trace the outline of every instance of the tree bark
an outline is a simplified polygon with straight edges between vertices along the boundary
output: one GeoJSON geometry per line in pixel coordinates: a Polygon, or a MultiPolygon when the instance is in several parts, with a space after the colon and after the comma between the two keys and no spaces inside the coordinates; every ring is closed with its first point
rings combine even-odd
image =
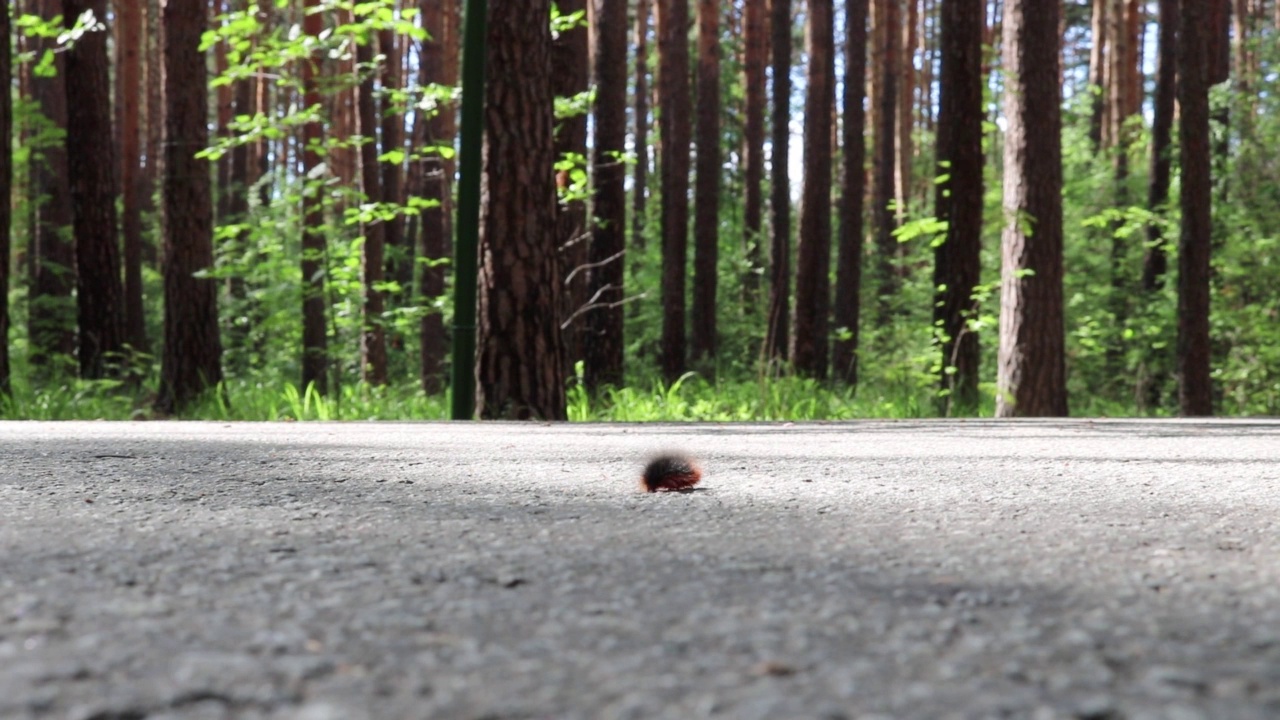
{"type": "Polygon", "coordinates": [[[686,370],[685,296],[688,235],[688,207],[690,135],[687,119],[689,115],[689,51],[687,39],[689,24],[688,0],[658,0],[656,20],[659,51],[658,73],[661,192],[663,268],[662,283],[663,327],[660,365],[665,379],[672,383],[686,370]]]}
{"type": "Polygon", "coordinates": [[[717,348],[716,300],[718,275],[719,223],[719,200],[721,180],[720,113],[719,3],[715,0],[697,0],[698,39],[696,135],[697,139],[694,234],[695,242],[694,281],[691,337],[692,353],[695,359],[715,358],[717,348]]]}
{"type": "Polygon", "coordinates": [[[1212,414],[1210,315],[1210,257],[1212,225],[1212,196],[1209,137],[1209,89],[1212,65],[1205,56],[1214,48],[1206,34],[1212,27],[1202,2],[1182,1],[1178,45],[1178,96],[1180,116],[1181,192],[1182,223],[1178,259],[1179,268],[1177,313],[1178,325],[1176,352],[1180,413],[1185,416],[1206,416],[1212,414]]]}
{"type": "Polygon", "coordinates": [[[877,48],[875,54],[879,61],[877,65],[875,96],[873,105],[874,145],[872,186],[873,230],[876,245],[877,325],[888,325],[892,316],[892,306],[901,287],[897,269],[898,243],[893,233],[897,227],[897,216],[892,206],[895,196],[895,169],[897,156],[894,139],[897,135],[898,84],[900,57],[900,0],[878,0],[874,27],[877,48]]]}
{"type": "Polygon", "coordinates": [[[1003,22],[1003,57],[1007,80],[1003,109],[1007,122],[1004,167],[1004,211],[1006,223],[1002,239],[1002,279],[996,416],[1064,416],[1068,414],[1065,374],[1062,268],[1062,234],[1061,86],[1058,81],[1061,38],[1058,3],[1007,0],[1003,22]]]}
{"type": "Polygon", "coordinates": [[[804,149],[804,171],[797,246],[796,294],[791,356],[796,371],[805,376],[824,379],[828,372],[830,291],[829,275],[831,236],[832,110],[834,98],[834,52],[833,9],[831,0],[809,0],[806,17],[806,53],[809,59],[806,87],[804,149]]]}
{"type": "MultiPolygon", "coordinates": [[[[552,92],[555,97],[571,98],[589,89],[588,34],[586,26],[580,25],[570,30],[561,32],[552,45],[552,92]]],[[[590,230],[587,225],[587,208],[582,200],[569,200],[556,212],[562,268],[567,275],[588,263],[590,230]]],[[[587,114],[580,114],[557,120],[555,134],[557,162],[572,154],[586,159],[587,114]]],[[[562,295],[561,322],[565,321],[586,304],[589,297],[587,272],[579,272],[573,282],[566,283],[562,295]]],[[[583,358],[584,348],[583,338],[586,322],[580,316],[562,330],[565,347],[566,374],[572,374],[575,362],[583,358]]],[[[586,0],[555,0],[562,16],[586,10],[586,0]]],[[[560,173],[556,180],[566,188],[570,185],[569,173],[560,173]]]]}
{"type": "MultiPolygon", "coordinates": [[[[1154,212],[1162,211],[1169,198],[1173,152],[1172,133],[1177,91],[1177,32],[1179,20],[1179,0],[1159,0],[1158,68],[1153,110],[1151,167],[1148,191],[1148,208],[1154,212]]],[[[1147,227],[1147,249],[1143,264],[1142,286],[1146,292],[1153,293],[1163,287],[1168,264],[1166,242],[1158,223],[1147,227]]]]}
{"type": "Polygon", "coordinates": [[[745,0],[743,30],[745,48],[743,83],[745,96],[744,101],[743,161],[744,183],[743,215],[745,256],[747,261],[747,271],[743,279],[743,302],[748,315],[754,310],[758,298],[761,266],[762,221],[763,213],[764,143],[765,132],[764,117],[766,102],[765,74],[767,46],[767,0],[745,0]]]}
{"type": "Polygon", "coordinates": [[[860,328],[866,149],[865,138],[865,113],[868,0],[847,0],[845,10],[846,14],[845,69],[843,105],[843,160],[835,306],[834,311],[835,325],[840,336],[834,342],[833,361],[835,376],[851,386],[856,386],[858,379],[858,359],[860,328]]]}
{"type": "MultiPolygon", "coordinates": [[[[414,122],[421,125],[426,154],[422,161],[423,197],[436,203],[421,213],[420,256],[434,262],[421,266],[419,280],[423,304],[430,308],[420,322],[420,379],[425,393],[430,395],[442,392],[445,386],[445,359],[449,350],[443,314],[434,307],[445,294],[445,265],[434,263],[452,256],[452,182],[454,162],[433,147],[453,148],[456,131],[455,105],[451,102],[442,102],[430,117],[418,112],[414,122]]],[[[454,88],[458,81],[459,0],[422,0],[420,5],[424,26],[429,36],[422,46],[422,60],[419,66],[420,85],[435,84],[454,88]]]]}
{"type": "Polygon", "coordinates": [[[594,0],[594,33],[593,74],[597,92],[595,111],[595,145],[593,151],[593,175],[594,193],[590,269],[589,301],[604,304],[588,312],[585,348],[584,381],[589,391],[595,393],[608,385],[621,386],[624,378],[624,313],[621,304],[624,298],[626,212],[625,165],[620,158],[625,149],[627,97],[627,9],[624,0],[594,0]]]}
{"type": "Polygon", "coordinates": [[[164,276],[165,306],[164,320],[165,334],[160,387],[156,404],[159,411],[166,414],[179,412],[208,389],[222,381],[221,354],[214,279],[196,277],[197,272],[210,269],[213,263],[212,242],[213,229],[211,184],[208,163],[194,155],[208,145],[207,73],[204,54],[198,49],[206,24],[206,4],[200,0],[167,0],[164,9],[165,155],[163,194],[165,251],[164,276]]]}
{"type": "Polygon", "coordinates": [[[770,169],[771,175],[771,214],[770,299],[764,357],[770,361],[785,361],[788,357],[790,309],[790,253],[791,207],[789,172],[790,116],[791,86],[790,78],[792,46],[791,35],[792,26],[791,0],[771,0],[770,19],[770,32],[772,63],[772,129],[770,169]]]}
{"type": "Polygon", "coordinates": [[[934,286],[936,291],[933,320],[941,338],[941,386],[944,392],[946,414],[973,414],[977,408],[980,365],[978,334],[968,331],[968,323],[975,313],[973,293],[980,280],[983,219],[983,93],[982,50],[983,0],[941,0],[941,74],[937,142],[938,176],[948,178],[936,187],[936,216],[947,223],[946,239],[935,248],[934,286]]]}
{"type": "MultiPolygon", "coordinates": [[[[302,129],[302,167],[305,180],[302,202],[303,223],[301,245],[303,343],[301,385],[303,389],[312,387],[321,394],[328,393],[328,369],[325,288],[326,274],[326,239],[323,231],[324,211],[322,196],[324,192],[321,146],[324,141],[324,124],[318,120],[305,123],[302,129]]],[[[303,103],[309,108],[319,111],[323,106],[320,75],[323,67],[321,55],[317,49],[312,56],[302,61],[300,71],[303,88],[303,103]]],[[[304,0],[303,29],[307,36],[318,39],[323,30],[323,16],[315,11],[319,0],[304,0]]]]}
{"type": "Polygon", "coordinates": [[[650,161],[649,144],[649,99],[648,40],[650,0],[637,0],[634,36],[636,69],[634,99],[634,129],[636,164],[634,168],[632,198],[632,230],[633,268],[638,272],[640,252],[645,248],[645,237],[649,165],[650,161]]]}
{"type": "MultiPolygon", "coordinates": [[[[106,32],[90,32],[82,36],[66,54],[67,132],[67,150],[78,273],[78,307],[80,372],[83,378],[100,378],[116,372],[124,359],[124,302],[117,232],[115,148],[112,125],[106,32]]],[[[107,17],[105,0],[68,0],[64,5],[65,17],[74,19],[90,9],[99,20],[107,17]]]]}
{"type": "MultiPolygon", "coordinates": [[[[76,302],[73,296],[77,283],[75,247],[72,234],[73,218],[65,140],[54,139],[32,154],[32,193],[40,198],[35,211],[36,219],[32,240],[28,300],[28,335],[30,346],[30,364],[36,376],[45,375],[51,361],[71,357],[76,351],[76,302]]],[[[49,77],[32,76],[30,80],[31,98],[39,111],[56,130],[67,131],[67,106],[65,53],[55,53],[54,60],[56,75],[49,77]]],[[[62,14],[62,0],[36,0],[34,8],[41,18],[47,20],[62,14]]],[[[53,38],[36,38],[32,40],[32,49],[41,55],[57,46],[53,38]]]]}
{"type": "Polygon", "coordinates": [[[1091,41],[1089,64],[1089,86],[1091,94],[1090,105],[1091,109],[1089,135],[1095,152],[1104,146],[1103,131],[1105,123],[1105,110],[1107,106],[1105,99],[1107,76],[1106,55],[1107,37],[1107,17],[1111,0],[1092,0],[1091,41]]]}
{"type": "Polygon", "coordinates": [[[486,135],[482,175],[477,413],[484,418],[564,420],[567,416],[563,345],[558,317],[563,281],[557,248],[554,126],[551,69],[550,0],[491,0],[489,7],[487,81],[485,111],[486,135]]]}
{"type": "MultiPolygon", "coordinates": [[[[399,42],[396,33],[388,28],[379,31],[379,44],[385,59],[381,66],[381,81],[384,92],[381,110],[381,153],[405,152],[404,114],[391,93],[402,90],[401,68],[399,42]]],[[[413,281],[414,242],[406,241],[404,216],[398,213],[384,223],[384,241],[387,259],[385,269],[386,277],[399,285],[400,289],[394,295],[394,303],[399,306],[408,304],[413,281]]],[[[405,202],[403,187],[403,161],[380,162],[382,198],[385,202],[399,205],[405,202]]]]}
{"type": "Polygon", "coordinates": [[[116,84],[117,112],[121,154],[122,226],[124,253],[124,280],[125,342],[136,352],[148,352],[142,280],[142,194],[145,190],[142,182],[140,114],[143,87],[141,83],[142,72],[143,28],[142,5],[136,0],[116,0],[117,58],[116,84]]]}
{"type": "MultiPolygon", "coordinates": [[[[0,198],[4,198],[6,202],[0,202],[0,395],[11,395],[11,366],[9,352],[9,340],[10,322],[8,297],[10,281],[12,208],[8,200],[11,196],[13,172],[11,151],[13,130],[12,95],[6,91],[0,99],[0,142],[7,151],[0,153],[0,198]]],[[[7,90],[12,84],[11,46],[10,33],[11,29],[10,4],[6,3],[0,10],[0,79],[7,90]]]]}
{"type": "MultiPolygon", "coordinates": [[[[381,285],[384,279],[385,249],[385,225],[379,218],[363,224],[363,278],[364,284],[363,329],[361,336],[361,367],[363,380],[370,385],[385,385],[387,381],[387,362],[385,328],[383,321],[385,298],[381,285]]],[[[374,54],[371,39],[356,45],[357,72],[360,76],[357,103],[357,118],[358,132],[362,139],[360,150],[361,184],[366,203],[377,203],[383,201],[378,156],[376,106],[373,95],[374,87],[374,54]]]]}

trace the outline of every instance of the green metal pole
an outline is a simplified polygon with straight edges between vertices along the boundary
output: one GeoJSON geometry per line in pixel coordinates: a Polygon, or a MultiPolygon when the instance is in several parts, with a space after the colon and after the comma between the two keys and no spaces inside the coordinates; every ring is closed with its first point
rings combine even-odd
{"type": "Polygon", "coordinates": [[[479,236],[480,183],[483,127],[484,76],[485,72],[486,0],[465,0],[463,35],[460,171],[456,225],[453,340],[451,370],[452,380],[452,420],[473,420],[475,409],[475,384],[477,257],[479,236]]]}

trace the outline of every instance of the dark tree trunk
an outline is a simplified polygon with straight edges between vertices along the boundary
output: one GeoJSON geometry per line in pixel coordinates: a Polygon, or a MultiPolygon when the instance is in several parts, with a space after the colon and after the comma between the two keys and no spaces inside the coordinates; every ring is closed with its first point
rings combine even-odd
{"type": "Polygon", "coordinates": [[[719,198],[721,181],[720,112],[719,2],[715,0],[697,0],[698,35],[696,135],[697,139],[695,202],[695,250],[691,339],[692,353],[695,359],[715,358],[717,349],[716,301],[718,278],[717,270],[719,242],[719,198]]]}
{"type": "Polygon", "coordinates": [[[1203,33],[1204,51],[1204,60],[1206,71],[1205,83],[1208,87],[1230,80],[1231,58],[1231,0],[1202,0],[1203,7],[1198,10],[1202,26],[1198,29],[1203,33]]]}
{"type": "MultiPolygon", "coordinates": [[[[124,361],[124,302],[117,232],[116,182],[106,33],[93,31],[80,38],[66,54],[67,132],[67,151],[78,274],[77,304],[78,308],[80,373],[84,378],[102,378],[124,361]]],[[[89,9],[99,18],[107,18],[105,0],[69,0],[64,5],[65,17],[76,18],[89,9]]]]}
{"type": "Polygon", "coordinates": [[[893,234],[897,227],[897,215],[892,206],[895,195],[895,179],[898,94],[898,80],[900,73],[900,44],[901,26],[899,0],[876,0],[879,4],[874,31],[878,64],[876,68],[877,81],[873,107],[874,143],[872,185],[872,218],[876,252],[877,325],[886,326],[892,318],[892,307],[900,287],[896,259],[899,251],[897,239],[893,234]]]}
{"type": "MultiPolygon", "coordinates": [[[[384,89],[381,122],[381,152],[385,154],[405,150],[404,135],[404,116],[391,92],[402,90],[401,66],[397,34],[389,29],[379,30],[379,43],[385,59],[382,65],[381,81],[384,89]]],[[[387,256],[386,270],[387,278],[398,283],[401,289],[395,294],[395,304],[399,306],[407,304],[413,281],[413,243],[406,241],[404,216],[397,214],[384,223],[384,239],[387,256]]],[[[403,190],[403,162],[388,161],[380,164],[382,197],[385,202],[399,205],[405,202],[403,190]]]]}
{"type": "MultiPolygon", "coordinates": [[[[370,385],[385,385],[387,381],[387,362],[385,328],[383,321],[385,306],[384,294],[380,287],[384,279],[385,248],[384,243],[385,224],[381,220],[375,219],[362,225],[362,230],[365,240],[363,248],[364,282],[363,331],[361,337],[361,367],[363,380],[370,385]]],[[[376,107],[373,95],[374,89],[373,47],[370,40],[356,46],[357,72],[361,74],[358,90],[357,109],[358,132],[363,139],[360,149],[361,185],[366,202],[379,202],[383,199],[378,162],[376,107]]]]}
{"type": "Polygon", "coordinates": [[[841,197],[839,208],[840,219],[834,316],[837,332],[841,334],[834,343],[833,360],[835,376],[851,386],[856,386],[858,378],[859,329],[860,325],[866,147],[865,142],[865,113],[868,0],[848,0],[846,7],[845,75],[843,105],[843,159],[841,197]]]}
{"type": "Polygon", "coordinates": [[[141,4],[135,1],[115,2],[117,17],[117,68],[116,81],[117,112],[121,154],[122,226],[124,253],[125,341],[135,352],[148,352],[142,281],[142,194],[145,190],[142,181],[140,115],[142,92],[143,17],[141,4]]]}
{"type": "MultiPolygon", "coordinates": [[[[421,256],[435,262],[452,255],[452,209],[451,194],[453,162],[438,151],[429,150],[423,161],[423,198],[435,201],[435,206],[424,210],[421,216],[421,256]]],[[[430,37],[422,47],[422,61],[420,65],[420,85],[437,84],[453,87],[458,83],[458,0],[422,0],[423,23],[430,37]]],[[[449,349],[442,313],[433,308],[423,316],[420,326],[420,375],[424,392],[430,395],[444,391],[445,359],[449,349]]],[[[418,113],[415,122],[423,125],[424,144],[428,147],[453,147],[456,125],[453,103],[444,103],[430,119],[418,113]]],[[[445,264],[426,264],[421,268],[419,279],[423,305],[432,306],[445,294],[445,264]]]]}
{"type": "Polygon", "coordinates": [[[163,11],[164,36],[165,148],[163,194],[165,250],[164,256],[165,332],[160,389],[156,404],[161,413],[176,413],[222,380],[215,280],[197,278],[195,273],[210,269],[213,262],[211,181],[207,162],[194,156],[208,144],[207,113],[207,73],[204,54],[198,50],[206,23],[206,4],[200,0],[168,0],[163,11]]]}
{"type": "Polygon", "coordinates": [[[998,417],[1027,416],[1066,416],[1068,411],[1065,377],[1065,344],[1063,312],[1061,110],[1059,8],[1058,3],[1007,0],[1003,20],[1003,65],[1009,79],[1004,96],[1004,113],[1007,120],[1004,165],[1004,216],[1008,218],[1002,240],[1002,277],[996,413],[998,417]]]}
{"type": "MultiPolygon", "coordinates": [[[[1173,159],[1172,132],[1177,91],[1177,32],[1179,20],[1179,0],[1159,0],[1159,57],[1153,115],[1151,168],[1148,192],[1148,208],[1157,213],[1168,203],[1173,159]]],[[[1149,294],[1163,288],[1168,265],[1166,242],[1159,225],[1153,224],[1147,228],[1148,248],[1144,258],[1142,282],[1143,289],[1149,294]]]]}
{"type": "Polygon", "coordinates": [[[791,207],[789,175],[790,112],[791,88],[790,74],[792,47],[791,33],[792,27],[791,0],[771,0],[770,29],[772,64],[771,213],[770,299],[764,357],[770,361],[785,361],[788,355],[790,308],[790,245],[791,207]]]}
{"type": "MultiPolygon", "coordinates": [[[[30,346],[30,364],[37,375],[44,375],[52,358],[70,358],[76,351],[76,307],[73,292],[77,285],[75,246],[71,238],[73,219],[69,181],[68,162],[65,143],[54,140],[32,156],[32,193],[40,198],[36,213],[36,221],[32,240],[28,306],[28,334],[30,346]]],[[[30,83],[32,99],[41,113],[54,127],[65,131],[67,124],[67,106],[65,53],[54,55],[55,76],[47,77],[31,76],[30,83]]],[[[39,15],[47,20],[62,14],[62,2],[58,0],[38,0],[34,5],[39,15]]],[[[32,41],[33,49],[41,55],[57,46],[52,38],[37,38],[32,41]]]]}
{"type": "Polygon", "coordinates": [[[764,152],[766,91],[765,76],[767,46],[767,0],[745,0],[743,30],[745,47],[743,84],[745,93],[744,110],[745,121],[743,145],[744,184],[743,217],[745,254],[748,266],[743,281],[743,297],[745,308],[750,315],[756,305],[760,285],[763,201],[764,152]]]}
{"type": "MultiPolygon", "coordinates": [[[[10,279],[12,209],[8,200],[11,196],[13,171],[11,153],[7,150],[12,147],[13,122],[11,93],[6,91],[0,99],[0,142],[7,151],[0,153],[0,195],[5,201],[0,203],[0,394],[7,395],[11,394],[11,371],[9,351],[9,337],[10,323],[8,298],[10,279]]],[[[10,5],[6,3],[0,10],[0,78],[6,90],[11,87],[12,79],[10,32],[11,28],[10,5]]]]}
{"type": "Polygon", "coordinates": [[[482,189],[477,378],[477,413],[484,418],[564,420],[567,416],[563,345],[558,316],[563,279],[557,251],[554,120],[551,68],[550,0],[491,0],[489,7],[488,49],[482,189]]]}
{"type": "Polygon", "coordinates": [[[1179,409],[1183,416],[1206,416],[1212,414],[1210,319],[1210,258],[1212,223],[1212,193],[1210,164],[1208,95],[1211,64],[1205,54],[1213,48],[1205,32],[1211,25],[1205,15],[1207,8],[1198,1],[1181,2],[1181,21],[1178,40],[1178,94],[1180,121],[1182,223],[1178,261],[1178,324],[1176,361],[1179,384],[1179,409]]]}
{"type": "MultiPolygon", "coordinates": [[[[237,143],[229,154],[229,171],[226,184],[222,189],[225,202],[220,203],[223,214],[221,223],[246,223],[248,217],[250,188],[257,173],[256,160],[252,158],[250,143],[237,143]]],[[[227,359],[233,373],[247,368],[250,353],[249,336],[257,312],[252,307],[242,269],[237,269],[227,280],[227,290],[233,309],[228,330],[228,345],[232,350],[227,359]]],[[[257,110],[254,91],[256,82],[251,78],[243,78],[233,83],[234,116],[253,116],[257,110]]],[[[225,255],[242,258],[246,256],[250,236],[246,227],[231,237],[223,237],[221,250],[225,255]]],[[[247,0],[241,0],[241,10],[249,11],[253,5],[247,0]]]]}
{"type": "MultiPolygon", "coordinates": [[[[302,169],[309,186],[303,191],[302,278],[303,351],[301,384],[304,389],[310,386],[323,395],[328,391],[328,371],[325,287],[327,270],[325,261],[326,241],[323,230],[324,214],[322,195],[324,178],[316,176],[323,162],[319,147],[324,142],[324,125],[317,119],[302,126],[302,169]]],[[[323,100],[320,90],[322,60],[318,52],[300,63],[304,104],[309,108],[320,108],[323,100]]],[[[318,12],[308,12],[303,19],[304,32],[310,37],[318,38],[323,30],[323,18],[318,12]]],[[[305,8],[312,11],[316,8],[319,0],[306,0],[305,8]]]]}
{"type": "Polygon", "coordinates": [[[658,75],[661,190],[662,241],[663,257],[662,290],[663,320],[661,362],[662,373],[668,382],[676,380],[686,370],[685,296],[688,231],[688,203],[690,138],[689,125],[689,95],[688,0],[658,0],[656,21],[659,53],[658,75]]]}
{"type": "Polygon", "coordinates": [[[626,3],[619,0],[594,0],[594,80],[598,89],[595,111],[593,234],[590,250],[590,301],[604,305],[588,312],[584,380],[589,391],[596,393],[605,385],[621,386],[624,378],[624,313],[620,304],[624,297],[625,240],[626,226],[625,164],[620,159],[625,147],[626,124],[627,20],[626,3]]]}
{"type": "MultiPolygon", "coordinates": [[[[579,26],[559,34],[552,44],[552,92],[555,97],[571,98],[589,89],[588,34],[586,27],[579,26]]],[[[561,266],[567,276],[587,264],[589,253],[589,233],[585,202],[574,200],[562,206],[557,214],[558,235],[561,251],[561,266]]],[[[557,120],[555,134],[557,162],[570,154],[586,157],[587,115],[582,114],[557,120]]],[[[562,322],[573,316],[589,300],[587,271],[579,271],[573,281],[565,284],[560,317],[562,322]]],[[[583,337],[586,323],[581,314],[562,331],[565,348],[566,374],[572,374],[574,363],[584,357],[583,337]]],[[[587,0],[555,0],[561,14],[570,14],[585,10],[587,0]]],[[[557,181],[567,188],[571,182],[568,172],[557,175],[557,181]]]]}
{"type": "Polygon", "coordinates": [[[797,372],[810,377],[825,378],[828,372],[830,291],[832,132],[832,113],[834,98],[834,52],[833,9],[831,0],[810,0],[807,8],[806,49],[809,60],[806,87],[804,142],[804,170],[797,245],[796,295],[791,357],[797,372]]]}
{"type": "Polygon", "coordinates": [[[1107,106],[1105,99],[1106,74],[1105,70],[1107,35],[1106,31],[1108,10],[1112,0],[1091,0],[1091,40],[1089,66],[1090,106],[1090,116],[1089,135],[1095,152],[1103,147],[1104,111],[1107,106]]]}
{"type": "Polygon", "coordinates": [[[636,0],[636,23],[634,33],[636,66],[635,89],[634,130],[636,163],[633,176],[632,205],[633,209],[631,242],[633,254],[633,268],[638,271],[640,264],[639,256],[645,245],[645,237],[647,202],[647,185],[650,161],[649,150],[649,98],[648,39],[650,0],[636,0]]]}
{"type": "Polygon", "coordinates": [[[980,279],[983,212],[983,109],[982,37],[984,8],[982,0],[941,0],[941,73],[937,145],[938,175],[950,178],[936,187],[936,216],[949,224],[944,242],[935,248],[934,286],[937,290],[934,308],[934,325],[941,334],[942,364],[941,386],[946,394],[946,413],[973,414],[978,404],[979,350],[978,335],[967,330],[967,322],[975,315],[972,294],[980,279]]]}

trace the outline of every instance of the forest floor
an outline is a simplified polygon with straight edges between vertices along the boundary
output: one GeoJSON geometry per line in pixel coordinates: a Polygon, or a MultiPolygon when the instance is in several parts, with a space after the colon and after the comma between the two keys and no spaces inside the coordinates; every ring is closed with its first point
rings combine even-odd
{"type": "Polygon", "coordinates": [[[180,718],[409,719],[784,718],[1280,718],[1280,421],[988,421],[747,425],[68,423],[0,423],[0,717],[117,720],[180,718]],[[699,457],[706,475],[696,492],[645,494],[636,482],[648,455],[670,448],[699,457]]]}

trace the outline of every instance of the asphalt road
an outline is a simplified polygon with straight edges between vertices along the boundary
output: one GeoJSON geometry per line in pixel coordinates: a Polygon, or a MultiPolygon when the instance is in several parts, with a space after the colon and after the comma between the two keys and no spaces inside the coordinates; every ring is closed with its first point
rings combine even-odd
{"type": "Polygon", "coordinates": [[[98,720],[193,718],[351,719],[844,718],[1280,719],[1280,422],[974,421],[775,425],[0,423],[0,718],[98,720]],[[701,459],[706,478],[695,492],[644,494],[636,483],[646,456],[663,449],[684,449],[701,459]]]}

